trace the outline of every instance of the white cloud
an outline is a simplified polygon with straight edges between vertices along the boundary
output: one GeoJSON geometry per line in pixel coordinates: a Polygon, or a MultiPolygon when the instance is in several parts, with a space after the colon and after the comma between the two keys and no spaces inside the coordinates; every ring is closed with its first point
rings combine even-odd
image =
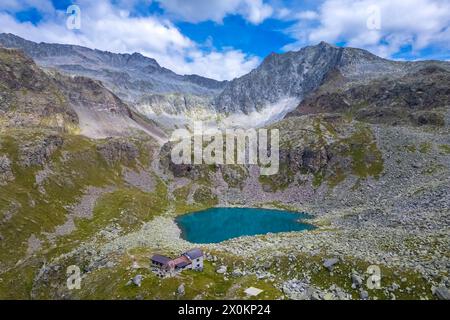
{"type": "Polygon", "coordinates": [[[302,11],[296,14],[295,17],[298,19],[310,20],[314,20],[318,18],[318,16],[317,12],[310,10],[306,11],[302,11]]]}
{"type": "Polygon", "coordinates": [[[237,14],[243,16],[245,19],[254,24],[258,24],[262,22],[273,14],[273,8],[269,5],[264,3],[263,0],[188,0],[157,0],[165,11],[169,14],[174,16],[179,19],[190,22],[198,22],[210,20],[220,23],[226,15],[237,14]]]}
{"type": "Polygon", "coordinates": [[[287,19],[291,14],[291,10],[287,8],[283,7],[279,7],[281,8],[275,8],[274,11],[275,12],[274,15],[277,19],[287,19]]]}
{"type": "Polygon", "coordinates": [[[350,46],[366,48],[381,56],[388,57],[400,51],[403,46],[411,46],[413,51],[420,50],[432,45],[440,45],[444,49],[450,49],[450,2],[437,0],[399,0],[395,1],[387,0],[326,0],[318,9],[315,15],[307,12],[299,15],[297,23],[287,31],[297,42],[286,46],[285,50],[293,50],[308,44],[326,41],[334,43],[345,42],[350,46]],[[379,29],[367,28],[367,21],[375,14],[370,8],[375,6],[380,9],[381,24],[379,29]]]}
{"type": "Polygon", "coordinates": [[[49,0],[2,0],[1,7],[2,9],[7,10],[13,12],[18,12],[27,9],[31,8],[35,8],[39,10],[40,12],[45,13],[51,12],[55,10],[54,9],[52,2],[49,0]]]}
{"type": "Polygon", "coordinates": [[[195,51],[191,54],[192,62],[185,65],[185,71],[181,73],[192,73],[192,69],[201,74],[212,75],[220,74],[223,79],[231,79],[235,78],[237,74],[245,74],[256,67],[260,61],[258,57],[247,57],[242,51],[236,50],[227,50],[224,52],[220,52],[214,51],[208,54],[203,54],[199,51],[195,51]]]}
{"type": "MultiPolygon", "coordinates": [[[[52,17],[44,19],[36,25],[28,22],[19,22],[11,15],[4,12],[0,14],[0,32],[9,32],[33,41],[58,43],[75,44],[118,53],[126,53],[139,52],[147,56],[154,58],[163,66],[181,74],[196,74],[221,80],[230,79],[247,73],[259,64],[259,59],[245,54],[238,50],[230,49],[220,52],[212,48],[206,52],[200,49],[198,45],[179,31],[170,21],[155,16],[143,17],[130,16],[127,11],[119,10],[107,0],[90,1],[86,0],[81,0],[77,2],[81,9],[81,30],[73,31],[66,28],[66,19],[65,12],[53,10],[52,17]]],[[[5,9],[2,2],[0,9],[5,9]]]]}

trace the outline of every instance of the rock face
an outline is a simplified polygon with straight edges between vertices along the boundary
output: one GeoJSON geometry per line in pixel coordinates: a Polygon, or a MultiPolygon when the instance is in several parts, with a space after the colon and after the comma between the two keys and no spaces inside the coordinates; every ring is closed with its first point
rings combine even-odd
{"type": "Polygon", "coordinates": [[[306,94],[320,85],[324,77],[338,62],[342,54],[342,50],[338,50],[322,42],[319,46],[313,47],[308,47],[298,52],[289,52],[285,54],[277,54],[273,53],[267,57],[259,67],[248,74],[229,83],[224,90],[217,98],[215,102],[217,109],[224,112],[231,112],[242,111],[246,113],[263,109],[266,105],[274,103],[284,98],[291,97],[302,99],[306,94]]]}
{"type": "Polygon", "coordinates": [[[149,112],[159,114],[163,113],[174,114],[185,114],[197,109],[206,109],[212,112],[214,111],[211,104],[212,97],[189,94],[177,93],[163,94],[158,93],[158,94],[147,95],[140,97],[136,104],[136,109],[140,112],[145,115],[149,112]]]}
{"type": "Polygon", "coordinates": [[[89,78],[77,76],[69,78],[55,73],[55,78],[59,88],[61,88],[71,105],[87,109],[93,112],[107,112],[117,116],[132,117],[131,112],[127,105],[111,92],[104,87],[100,82],[89,78]]]}

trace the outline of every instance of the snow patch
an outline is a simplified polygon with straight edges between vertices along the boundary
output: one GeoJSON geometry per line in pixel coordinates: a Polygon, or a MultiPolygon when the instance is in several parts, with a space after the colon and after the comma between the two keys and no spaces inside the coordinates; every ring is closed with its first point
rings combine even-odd
{"type": "Polygon", "coordinates": [[[150,106],[136,106],[136,110],[165,128],[169,130],[173,130],[179,128],[192,128],[193,121],[202,121],[205,128],[218,128],[222,129],[233,128],[256,128],[266,126],[281,120],[291,111],[297,107],[301,100],[298,98],[287,97],[282,99],[276,103],[268,105],[260,111],[253,111],[248,114],[241,112],[234,113],[226,116],[208,109],[203,109],[175,114],[163,112],[155,112],[150,106]]]}
{"type": "Polygon", "coordinates": [[[242,112],[235,113],[229,116],[222,120],[220,124],[225,128],[232,128],[236,127],[247,128],[255,128],[264,126],[269,125],[275,122],[279,121],[285,117],[285,115],[296,108],[301,101],[297,98],[285,98],[275,103],[267,106],[260,111],[253,111],[249,114],[245,114],[242,112]]]}

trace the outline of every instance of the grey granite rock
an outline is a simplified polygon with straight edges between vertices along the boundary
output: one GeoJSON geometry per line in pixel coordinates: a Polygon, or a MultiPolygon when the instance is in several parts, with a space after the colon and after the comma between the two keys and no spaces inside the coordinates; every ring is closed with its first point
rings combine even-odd
{"type": "Polygon", "coordinates": [[[450,300],[450,291],[448,288],[444,287],[439,287],[434,290],[434,295],[440,300],[450,300]]]}
{"type": "Polygon", "coordinates": [[[142,283],[143,277],[142,275],[137,275],[132,279],[132,283],[137,286],[140,287],[142,283]]]}
{"type": "Polygon", "coordinates": [[[329,259],[325,259],[323,263],[323,266],[329,270],[330,272],[334,269],[335,265],[339,262],[339,259],[337,258],[331,258],[329,259]]]}

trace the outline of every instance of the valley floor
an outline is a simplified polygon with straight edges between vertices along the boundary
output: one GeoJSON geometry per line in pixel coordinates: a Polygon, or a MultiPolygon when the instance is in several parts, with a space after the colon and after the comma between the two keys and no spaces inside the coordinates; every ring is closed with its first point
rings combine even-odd
{"type": "MultiPolygon", "coordinates": [[[[450,258],[450,174],[450,128],[427,128],[356,124],[331,124],[319,116],[285,119],[278,126],[287,132],[283,142],[321,143],[334,155],[331,161],[303,171],[283,164],[277,177],[262,180],[256,167],[232,168],[204,166],[185,172],[168,166],[164,159],[164,153],[153,140],[143,137],[93,140],[74,135],[42,130],[9,130],[0,134],[0,298],[44,299],[248,299],[243,290],[253,286],[265,290],[256,298],[269,299],[428,299],[448,298],[450,258]],[[233,239],[219,244],[201,245],[207,259],[204,272],[187,271],[174,278],[160,279],[149,269],[149,257],[156,252],[175,256],[196,245],[183,240],[174,219],[178,215],[215,206],[266,207],[308,212],[314,216],[312,221],[318,228],[312,231],[275,234],[233,239]],[[67,266],[78,265],[81,270],[81,290],[67,289],[67,266]],[[375,265],[381,272],[381,287],[373,288],[368,282],[375,265]],[[316,133],[312,141],[298,137],[297,127],[309,127],[316,133]],[[139,287],[129,280],[142,276],[139,287]]],[[[319,151],[313,160],[322,159],[319,151]]]]}

